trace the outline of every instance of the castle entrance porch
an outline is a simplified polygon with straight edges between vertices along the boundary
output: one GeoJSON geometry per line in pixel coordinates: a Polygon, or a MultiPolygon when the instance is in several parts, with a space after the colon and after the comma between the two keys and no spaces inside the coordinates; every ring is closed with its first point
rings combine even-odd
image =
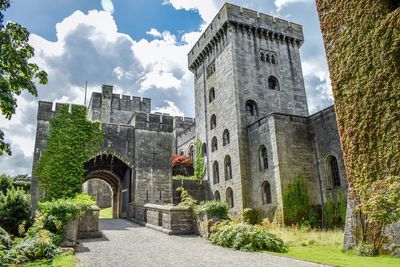
{"type": "Polygon", "coordinates": [[[128,204],[131,200],[132,169],[124,160],[113,154],[103,153],[94,157],[85,164],[86,173],[83,184],[89,181],[95,181],[96,178],[107,183],[111,189],[112,193],[112,199],[111,203],[112,211],[112,217],[115,218],[126,217],[128,204]]]}

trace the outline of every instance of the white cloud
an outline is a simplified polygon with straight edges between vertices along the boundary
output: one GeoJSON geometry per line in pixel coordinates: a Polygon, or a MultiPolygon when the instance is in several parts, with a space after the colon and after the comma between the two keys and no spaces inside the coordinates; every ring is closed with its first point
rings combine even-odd
{"type": "Polygon", "coordinates": [[[154,37],[162,37],[162,35],[157,29],[153,28],[152,28],[147,32],[145,33],[154,37]]]}
{"type": "Polygon", "coordinates": [[[199,13],[203,20],[207,23],[211,22],[213,18],[214,18],[220,7],[220,5],[218,5],[218,1],[210,0],[200,0],[202,1],[194,0],[164,0],[164,4],[171,4],[175,9],[194,10],[198,10],[199,13]]]}
{"type": "Polygon", "coordinates": [[[155,112],[166,113],[173,116],[184,116],[184,113],[179,109],[175,103],[171,101],[166,100],[164,101],[165,105],[164,106],[156,108],[153,111],[152,109],[153,114],[155,112]]]}
{"type": "Polygon", "coordinates": [[[278,9],[278,11],[285,6],[289,5],[290,4],[297,3],[301,3],[314,2],[314,0],[275,0],[275,4],[278,9]]]}
{"type": "Polygon", "coordinates": [[[101,0],[101,4],[104,10],[105,11],[111,14],[115,13],[114,12],[114,6],[112,0],[101,0]]]}

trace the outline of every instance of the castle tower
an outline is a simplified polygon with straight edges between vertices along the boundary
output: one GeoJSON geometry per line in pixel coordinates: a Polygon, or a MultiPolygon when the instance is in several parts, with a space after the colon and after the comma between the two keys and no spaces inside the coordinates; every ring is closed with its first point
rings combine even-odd
{"type": "Polygon", "coordinates": [[[195,74],[195,98],[196,134],[203,143],[203,150],[207,155],[207,175],[214,197],[225,200],[233,206],[235,212],[249,205],[249,186],[251,178],[249,153],[258,153],[258,151],[249,151],[248,126],[271,113],[280,113],[303,116],[308,116],[308,111],[300,58],[299,49],[303,41],[302,26],[230,4],[225,4],[189,53],[188,57],[189,69],[195,74]]]}

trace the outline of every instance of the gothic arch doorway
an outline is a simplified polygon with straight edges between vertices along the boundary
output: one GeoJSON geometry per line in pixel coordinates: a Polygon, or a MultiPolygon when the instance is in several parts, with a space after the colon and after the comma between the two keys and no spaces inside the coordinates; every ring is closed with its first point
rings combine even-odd
{"type": "Polygon", "coordinates": [[[99,179],[104,181],[111,187],[112,193],[112,217],[115,218],[126,217],[128,205],[132,200],[132,190],[133,186],[132,169],[126,162],[128,162],[115,155],[110,153],[102,153],[94,157],[85,164],[86,173],[83,183],[93,179],[99,179]]]}

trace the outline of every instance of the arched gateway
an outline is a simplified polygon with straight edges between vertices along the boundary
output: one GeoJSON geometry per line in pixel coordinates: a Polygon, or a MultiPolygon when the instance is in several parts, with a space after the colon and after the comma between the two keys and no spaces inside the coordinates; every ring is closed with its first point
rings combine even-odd
{"type": "Polygon", "coordinates": [[[102,152],[94,157],[85,164],[86,173],[83,183],[93,179],[99,179],[104,181],[109,184],[112,190],[113,197],[112,198],[112,204],[113,218],[125,217],[126,215],[128,204],[131,200],[131,195],[132,187],[131,183],[132,171],[132,167],[130,163],[114,153],[106,152],[102,152]]]}

